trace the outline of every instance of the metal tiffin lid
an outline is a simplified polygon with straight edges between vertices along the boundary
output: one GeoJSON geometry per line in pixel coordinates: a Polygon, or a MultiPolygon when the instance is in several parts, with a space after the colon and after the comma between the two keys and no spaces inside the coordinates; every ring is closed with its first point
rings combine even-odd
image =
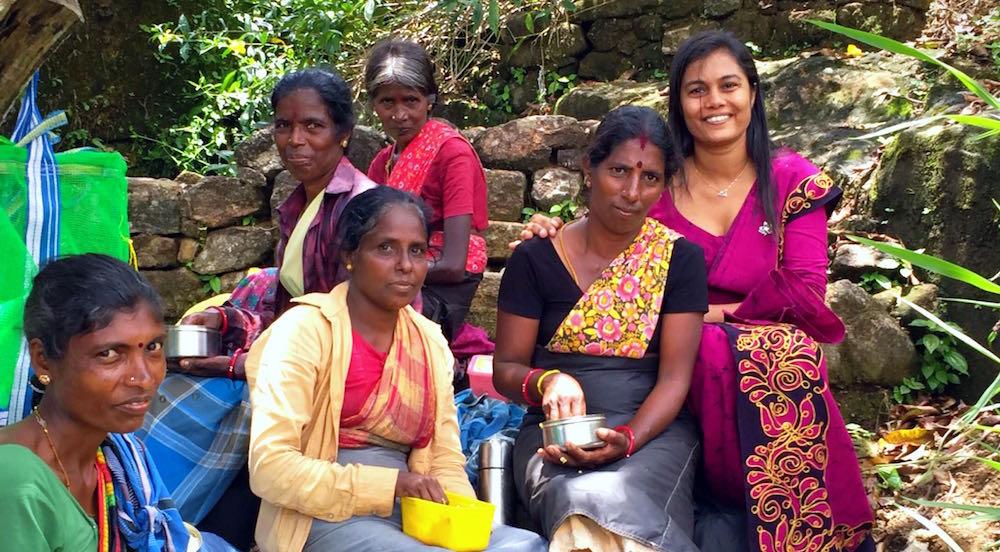
{"type": "Polygon", "coordinates": [[[495,436],[481,442],[479,450],[479,469],[501,469],[509,467],[511,461],[512,443],[510,440],[495,436]]]}

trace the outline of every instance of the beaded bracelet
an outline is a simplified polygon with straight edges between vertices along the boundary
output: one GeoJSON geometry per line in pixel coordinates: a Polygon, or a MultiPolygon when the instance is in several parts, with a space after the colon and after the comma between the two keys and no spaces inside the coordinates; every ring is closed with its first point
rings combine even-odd
{"type": "Polygon", "coordinates": [[[545,378],[551,375],[561,373],[559,369],[551,369],[542,373],[536,381],[536,387],[538,391],[540,396],[544,396],[544,391],[542,387],[542,383],[545,378]]]}
{"type": "Polygon", "coordinates": [[[243,349],[238,348],[233,354],[230,358],[228,365],[227,371],[227,375],[231,380],[235,380],[235,369],[239,356],[243,353],[243,349]]]}
{"type": "Polygon", "coordinates": [[[530,396],[528,384],[532,376],[537,373],[543,371],[540,369],[534,368],[529,370],[522,382],[521,387],[522,397],[525,403],[531,406],[540,406],[541,402],[534,401],[530,396]]]}
{"type": "Polygon", "coordinates": [[[217,306],[210,307],[217,312],[220,317],[221,321],[219,331],[219,335],[224,335],[228,328],[228,317],[226,313],[224,308],[217,306]]]}
{"type": "Polygon", "coordinates": [[[627,425],[621,425],[614,427],[615,431],[626,434],[629,440],[629,444],[626,452],[625,457],[628,458],[633,454],[635,445],[635,436],[633,430],[627,425]]]}

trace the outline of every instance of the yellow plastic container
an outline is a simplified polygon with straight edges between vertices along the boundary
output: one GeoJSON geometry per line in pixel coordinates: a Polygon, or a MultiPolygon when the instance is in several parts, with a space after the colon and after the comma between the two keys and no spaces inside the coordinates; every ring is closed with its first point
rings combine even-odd
{"type": "Polygon", "coordinates": [[[485,550],[489,543],[495,506],[492,504],[449,492],[445,492],[449,502],[447,505],[412,497],[405,497],[401,499],[402,524],[404,533],[428,545],[444,547],[459,552],[470,552],[485,550]]]}

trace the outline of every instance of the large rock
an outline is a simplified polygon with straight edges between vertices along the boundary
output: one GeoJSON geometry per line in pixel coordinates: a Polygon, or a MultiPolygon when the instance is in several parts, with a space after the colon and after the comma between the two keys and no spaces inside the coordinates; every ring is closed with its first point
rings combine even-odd
{"type": "Polygon", "coordinates": [[[181,226],[181,194],[183,190],[183,185],[172,180],[147,178],[128,178],[128,210],[131,233],[160,234],[175,234],[180,232],[181,226]]]}
{"type": "Polygon", "coordinates": [[[633,28],[636,36],[642,40],[652,42],[660,42],[662,35],[662,31],[663,21],[661,16],[656,14],[646,14],[633,20],[633,28]]]}
{"type": "Polygon", "coordinates": [[[661,50],[664,55],[672,57],[676,54],[678,48],[683,41],[692,36],[702,31],[719,28],[718,22],[696,18],[675,22],[664,26],[664,30],[661,42],[661,50]]]}
{"type": "Polygon", "coordinates": [[[192,269],[201,274],[219,274],[261,265],[263,261],[269,260],[276,244],[271,230],[261,227],[248,226],[228,228],[209,233],[203,248],[192,263],[192,269]]]}
{"type": "Polygon", "coordinates": [[[582,171],[582,162],[586,153],[586,149],[572,149],[568,150],[561,150],[557,151],[557,164],[560,166],[573,171],[582,171]]]}
{"type": "Polygon", "coordinates": [[[740,8],[741,4],[741,0],[705,0],[704,5],[704,13],[707,17],[714,18],[720,18],[730,14],[740,8]]]}
{"type": "Polygon", "coordinates": [[[911,7],[894,3],[888,5],[883,3],[853,2],[838,7],[836,14],[836,20],[838,24],[874,33],[899,40],[907,40],[915,38],[920,35],[925,23],[924,10],[915,9],[911,7]]]}
{"type": "Polygon", "coordinates": [[[271,220],[276,226],[279,221],[277,209],[291,194],[300,183],[287,171],[283,171],[275,177],[273,190],[269,201],[271,213],[271,220]]]}
{"type": "Polygon", "coordinates": [[[507,65],[514,67],[536,67],[540,65],[548,67],[560,67],[575,60],[575,56],[587,50],[587,42],[582,29],[579,25],[568,23],[561,23],[557,28],[550,31],[549,37],[542,39],[532,39],[515,48],[506,48],[504,52],[507,65]]]}
{"type": "Polygon", "coordinates": [[[904,378],[912,375],[917,367],[918,361],[915,348],[908,335],[877,301],[857,285],[847,280],[838,280],[828,287],[826,299],[831,308],[841,317],[847,329],[846,337],[841,344],[824,346],[831,383],[842,385],[861,383],[889,386],[898,385],[904,378]]]}
{"type": "Polygon", "coordinates": [[[519,235],[524,225],[520,223],[513,222],[491,221],[488,226],[483,235],[487,244],[487,254],[490,259],[505,259],[509,257],[511,252],[508,246],[511,242],[519,239],[519,235]]]}
{"type": "Polygon", "coordinates": [[[920,97],[926,90],[926,85],[910,76],[920,71],[919,63],[906,57],[880,53],[871,53],[855,59],[843,60],[822,56],[758,63],[763,89],[767,91],[766,105],[772,137],[776,142],[792,147],[816,164],[825,168],[839,185],[846,186],[870,169],[881,146],[877,140],[858,140],[854,139],[881,126],[900,122],[913,116],[914,107],[907,98],[920,97]]]}
{"type": "MultiPolygon", "coordinates": [[[[1000,229],[996,223],[996,209],[991,201],[1000,197],[1000,137],[978,138],[983,131],[950,123],[934,123],[926,127],[902,132],[886,148],[873,178],[871,190],[857,190],[857,198],[870,202],[868,216],[881,222],[879,231],[900,238],[909,249],[925,248],[927,252],[963,266],[988,277],[994,275],[1000,265],[1000,229]]],[[[948,304],[948,319],[959,324],[972,337],[983,342],[997,320],[970,305],[948,304]]],[[[979,355],[969,353],[970,377],[957,392],[967,400],[975,399],[996,375],[996,367],[979,355]]],[[[941,295],[996,301],[996,297],[951,279],[940,279],[941,295]]]]}
{"type": "Polygon", "coordinates": [[[533,171],[548,165],[553,155],[553,149],[563,149],[584,147],[590,138],[587,129],[573,118],[555,115],[557,116],[531,116],[519,119],[488,129],[478,138],[474,144],[485,166],[492,168],[533,171]]]}
{"type": "Polygon", "coordinates": [[[837,248],[830,266],[830,278],[834,280],[847,279],[854,281],[859,281],[863,275],[875,272],[889,275],[898,270],[900,263],[897,259],[871,247],[857,243],[846,243],[837,248]]]}
{"type": "Polygon", "coordinates": [[[178,319],[186,310],[199,301],[205,298],[207,294],[203,289],[203,283],[196,274],[183,267],[167,271],[154,270],[145,270],[141,271],[158,292],[162,299],[164,307],[164,315],[168,322],[172,322],[178,319]]]}
{"type": "Polygon", "coordinates": [[[584,78],[605,81],[611,81],[617,79],[624,73],[633,67],[628,58],[617,52],[607,52],[591,51],[581,60],[579,70],[579,76],[584,78]]]}
{"type": "MultiPolygon", "coordinates": [[[[900,321],[903,326],[907,326],[910,322],[923,316],[908,304],[897,300],[899,289],[891,289],[876,293],[873,297],[883,308],[900,321]]],[[[907,300],[935,314],[939,307],[938,293],[939,289],[935,284],[924,283],[912,286],[903,297],[907,300]]]]}
{"type": "MultiPolygon", "coordinates": [[[[237,167],[237,178],[245,185],[262,189],[266,187],[268,183],[267,177],[262,173],[256,170],[245,167],[237,167]]],[[[190,184],[197,184],[202,179],[200,178],[196,181],[190,184]]]]}
{"type": "Polygon", "coordinates": [[[389,143],[384,134],[370,127],[362,125],[358,125],[354,128],[346,153],[347,157],[356,168],[361,171],[367,173],[369,167],[376,154],[389,143]]]}
{"type": "Polygon", "coordinates": [[[612,83],[600,82],[586,83],[576,87],[560,98],[555,105],[555,114],[573,117],[579,120],[592,119],[600,119],[614,108],[624,105],[640,105],[654,108],[665,117],[667,113],[668,98],[662,92],[668,86],[665,81],[644,82],[624,81],[617,81],[612,83]]]}
{"type": "Polygon", "coordinates": [[[178,251],[179,239],[162,236],[142,234],[133,237],[133,246],[136,252],[137,264],[140,269],[161,268],[170,268],[178,265],[178,251]]]}
{"type": "Polygon", "coordinates": [[[662,2],[657,11],[664,19],[679,19],[687,16],[698,10],[702,7],[704,0],[669,0],[662,2]]]}
{"type": "Polygon", "coordinates": [[[273,140],[273,130],[270,126],[255,132],[248,138],[236,146],[234,156],[238,166],[251,168],[260,172],[270,179],[283,169],[282,164],[273,140]]]}
{"type": "Polygon", "coordinates": [[[601,52],[617,52],[627,55],[634,53],[643,41],[636,35],[636,21],[631,19],[607,19],[595,21],[588,33],[587,37],[594,50],[601,52]]]}
{"type": "Polygon", "coordinates": [[[186,264],[194,260],[200,247],[200,244],[198,240],[188,237],[180,238],[177,253],[177,261],[182,264],[186,264]]]}
{"type": "Polygon", "coordinates": [[[187,187],[183,194],[184,216],[198,225],[212,229],[240,223],[243,217],[256,214],[261,211],[264,205],[263,189],[255,184],[238,178],[219,176],[204,177],[198,184],[187,187]]]}
{"type": "Polygon", "coordinates": [[[561,167],[547,167],[535,172],[532,179],[531,196],[534,204],[542,210],[546,210],[562,202],[575,199],[579,194],[582,183],[581,173],[561,167]]]}
{"type": "Polygon", "coordinates": [[[576,9],[571,14],[571,19],[579,22],[596,21],[611,18],[640,17],[656,14],[666,19],[678,19],[689,15],[702,7],[705,0],[575,0],[576,9]]]}
{"type": "Polygon", "coordinates": [[[467,318],[468,323],[481,327],[487,332],[491,339],[495,338],[497,309],[497,300],[501,278],[501,273],[493,272],[487,272],[483,274],[483,278],[472,301],[467,318]]]}
{"type": "Polygon", "coordinates": [[[521,220],[524,206],[524,197],[527,181],[525,175],[518,171],[486,169],[486,182],[488,190],[488,210],[489,216],[492,220],[512,222],[517,222],[521,220]]]}

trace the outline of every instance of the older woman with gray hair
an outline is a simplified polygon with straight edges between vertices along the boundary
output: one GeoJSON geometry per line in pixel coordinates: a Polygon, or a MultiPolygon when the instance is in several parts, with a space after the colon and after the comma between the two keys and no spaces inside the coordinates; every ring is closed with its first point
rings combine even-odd
{"type": "Polygon", "coordinates": [[[376,182],[418,195],[432,209],[430,242],[432,261],[422,292],[422,313],[441,325],[447,339],[451,343],[462,326],[486,265],[486,243],[479,233],[487,227],[486,188],[484,171],[476,153],[466,138],[449,124],[430,118],[438,96],[433,63],[421,45],[411,41],[393,39],[380,42],[370,52],[365,71],[365,83],[371,106],[394,143],[379,152],[368,169],[368,177],[376,182]]]}

